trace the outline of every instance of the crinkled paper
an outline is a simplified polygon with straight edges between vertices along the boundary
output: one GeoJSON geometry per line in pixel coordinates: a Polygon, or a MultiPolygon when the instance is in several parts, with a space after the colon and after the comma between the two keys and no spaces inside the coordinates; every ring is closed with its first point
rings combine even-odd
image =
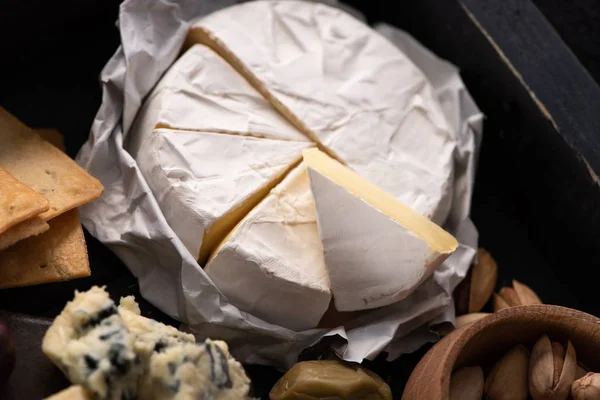
{"type": "MultiPolygon", "coordinates": [[[[327,337],[328,343],[344,360],[359,361],[373,358],[385,350],[391,360],[438,338],[428,329],[433,323],[455,320],[451,291],[465,275],[477,248],[477,231],[468,218],[483,117],[464,86],[456,67],[438,58],[405,33],[389,25],[381,24],[374,27],[405,52],[430,79],[445,113],[457,133],[458,145],[455,154],[455,192],[450,216],[444,228],[457,237],[461,246],[421,287],[405,300],[367,313],[343,328],[297,332],[267,323],[237,309],[217,289],[169,226],[134,160],[123,147],[123,143],[144,98],[177,56],[191,21],[212,11],[239,2],[232,0],[128,0],[121,4],[118,22],[122,43],[101,73],[103,101],[93,123],[90,137],[78,155],[77,161],[104,184],[105,192],[101,199],[82,208],[82,222],[89,232],[114,251],[138,279],[142,295],[161,310],[183,323],[183,328],[192,332],[201,340],[208,337],[226,340],[236,358],[243,362],[264,364],[284,368],[294,363],[301,352],[327,337]]],[[[342,7],[361,18],[357,11],[342,7]]]]}

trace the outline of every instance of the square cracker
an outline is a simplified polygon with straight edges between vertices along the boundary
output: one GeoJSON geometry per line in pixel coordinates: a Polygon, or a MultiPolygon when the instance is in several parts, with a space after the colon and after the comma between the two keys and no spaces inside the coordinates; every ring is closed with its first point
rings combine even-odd
{"type": "Polygon", "coordinates": [[[0,167],[0,235],[9,229],[18,224],[49,209],[49,204],[48,200],[25,184],[16,179],[4,169],[0,167]]]}
{"type": "Polygon", "coordinates": [[[63,135],[56,129],[44,128],[36,128],[35,130],[41,138],[42,138],[53,145],[60,150],[65,152],[65,148],[64,139],[63,135]]]}
{"type": "Polygon", "coordinates": [[[43,234],[23,240],[0,252],[0,288],[16,287],[61,281],[90,276],[90,271],[87,250],[77,210],[71,210],[49,221],[50,229],[43,234]]]}
{"type": "Polygon", "coordinates": [[[35,216],[12,227],[0,235],[0,251],[5,249],[14,244],[22,240],[32,236],[38,235],[45,232],[49,229],[48,223],[42,218],[38,216],[35,216]]]}
{"type": "Polygon", "coordinates": [[[16,178],[47,198],[50,204],[50,209],[40,215],[43,219],[48,220],[70,210],[90,202],[100,197],[103,191],[103,187],[99,181],[90,175],[65,154],[55,147],[41,138],[31,129],[23,124],[4,109],[0,107],[0,160],[0,165],[16,178]]]}

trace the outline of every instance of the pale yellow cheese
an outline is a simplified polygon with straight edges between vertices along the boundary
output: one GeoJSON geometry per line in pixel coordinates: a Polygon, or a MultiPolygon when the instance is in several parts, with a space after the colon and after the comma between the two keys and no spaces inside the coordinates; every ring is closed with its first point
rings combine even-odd
{"type": "Polygon", "coordinates": [[[331,300],[329,285],[310,187],[305,165],[301,163],[254,208],[236,227],[219,246],[206,266],[205,271],[222,293],[238,308],[270,323],[298,331],[315,328],[328,308],[331,300]]]}
{"type": "Polygon", "coordinates": [[[414,211],[380,188],[365,179],[318,149],[308,149],[303,151],[304,161],[308,167],[313,169],[337,184],[345,188],[354,195],[400,224],[428,243],[432,249],[440,253],[452,253],[458,246],[458,242],[454,237],[433,222],[414,211]]]}
{"type": "Polygon", "coordinates": [[[221,246],[227,239],[236,226],[261,200],[265,198],[272,189],[281,182],[284,178],[300,161],[300,155],[292,162],[289,167],[280,174],[273,177],[273,179],[246,199],[238,206],[215,221],[204,233],[200,250],[198,261],[201,265],[205,265],[212,253],[216,248],[221,246]]]}

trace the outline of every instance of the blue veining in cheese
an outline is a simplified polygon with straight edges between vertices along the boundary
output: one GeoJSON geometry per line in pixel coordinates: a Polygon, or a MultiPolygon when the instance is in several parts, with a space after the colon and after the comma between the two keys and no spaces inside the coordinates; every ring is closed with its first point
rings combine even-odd
{"type": "Polygon", "coordinates": [[[74,300],[69,302],[48,330],[42,344],[43,351],[65,374],[73,384],[82,386],[93,399],[120,400],[207,399],[246,399],[249,389],[249,381],[242,366],[229,355],[227,346],[224,342],[207,340],[204,344],[196,344],[194,336],[140,315],[139,308],[132,297],[123,298],[118,309],[103,288],[94,287],[87,292],[76,292],[74,300]]]}

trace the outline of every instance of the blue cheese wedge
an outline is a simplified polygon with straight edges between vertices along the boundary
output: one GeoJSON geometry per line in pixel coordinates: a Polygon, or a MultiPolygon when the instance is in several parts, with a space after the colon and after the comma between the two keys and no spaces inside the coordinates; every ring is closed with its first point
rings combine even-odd
{"type": "Polygon", "coordinates": [[[249,382],[240,364],[231,357],[225,342],[208,340],[202,345],[187,344],[171,347],[152,357],[149,372],[142,387],[142,398],[178,399],[220,399],[224,400],[245,399],[247,395],[249,382]]]}
{"type": "Polygon", "coordinates": [[[76,292],[74,300],[69,302],[47,331],[42,344],[43,351],[65,374],[76,387],[64,394],[69,396],[73,393],[88,395],[91,399],[137,399],[141,400],[186,399],[246,399],[249,391],[249,381],[242,366],[229,353],[225,342],[207,340],[204,344],[196,344],[194,336],[140,315],[140,310],[132,296],[122,298],[118,308],[103,288],[95,287],[86,292],[76,292]]]}
{"type": "Polygon", "coordinates": [[[45,335],[42,346],[44,352],[63,372],[72,383],[82,385],[98,399],[136,399],[138,382],[144,371],[140,359],[134,350],[135,337],[129,333],[122,320],[115,305],[103,288],[95,287],[87,292],[76,292],[74,300],[68,303],[64,310],[56,319],[45,335]]]}
{"type": "Polygon", "coordinates": [[[195,344],[195,339],[193,335],[182,332],[171,326],[166,325],[140,315],[140,310],[132,295],[121,299],[118,309],[120,315],[129,331],[135,338],[134,347],[135,351],[140,357],[144,365],[148,365],[150,357],[155,353],[159,353],[168,348],[186,343],[195,344]]]}

